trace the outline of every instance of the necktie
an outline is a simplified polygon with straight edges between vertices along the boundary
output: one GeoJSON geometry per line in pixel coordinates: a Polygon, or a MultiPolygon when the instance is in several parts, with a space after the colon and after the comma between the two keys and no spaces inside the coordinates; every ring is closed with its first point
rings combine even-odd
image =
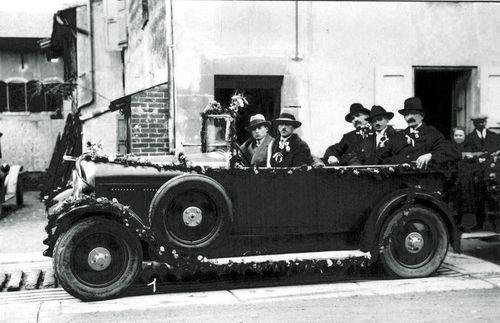
{"type": "Polygon", "coordinates": [[[256,147],[260,146],[261,140],[256,140],[256,147]]]}

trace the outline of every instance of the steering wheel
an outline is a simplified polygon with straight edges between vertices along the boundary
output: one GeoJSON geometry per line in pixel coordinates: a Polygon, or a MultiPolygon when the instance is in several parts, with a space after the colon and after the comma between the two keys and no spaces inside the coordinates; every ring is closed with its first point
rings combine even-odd
{"type": "Polygon", "coordinates": [[[231,160],[231,164],[233,165],[237,163],[242,165],[244,167],[250,167],[251,164],[247,157],[245,155],[241,148],[237,145],[232,145],[234,146],[230,148],[236,150],[236,154],[232,156],[231,160]]]}

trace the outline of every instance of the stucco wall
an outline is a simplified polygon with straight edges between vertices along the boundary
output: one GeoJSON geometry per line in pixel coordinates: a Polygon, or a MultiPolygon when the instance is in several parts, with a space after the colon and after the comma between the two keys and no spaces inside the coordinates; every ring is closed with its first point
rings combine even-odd
{"type": "Polygon", "coordinates": [[[149,1],[149,20],[144,24],[141,0],[131,0],[127,2],[128,46],[125,53],[125,62],[126,68],[125,73],[126,93],[129,94],[166,82],[168,80],[167,69],[167,51],[166,26],[170,23],[166,19],[166,10],[164,0],[153,1],[149,1]]]}
{"type": "MultiPolygon", "coordinates": [[[[120,51],[106,51],[106,29],[104,13],[103,2],[98,0],[93,2],[93,31],[94,53],[94,65],[92,70],[90,47],[90,38],[84,35],[79,34],[77,41],[78,79],[79,84],[78,91],[78,102],[80,107],[91,100],[91,90],[94,90],[94,100],[91,105],[82,109],[82,114],[92,113],[94,111],[108,106],[110,101],[118,98],[124,95],[123,80],[123,67],[120,51]],[[92,87],[91,76],[94,72],[94,84],[92,87]]],[[[108,113],[98,117],[85,121],[82,128],[83,134],[82,138],[84,150],[88,141],[101,144],[105,152],[116,153],[118,145],[117,138],[117,123],[118,113],[108,113]]],[[[86,6],[77,8],[77,22],[78,26],[84,29],[88,29],[86,6]]]]}
{"type": "MultiPolygon", "coordinates": [[[[443,3],[307,2],[299,2],[299,53],[302,57],[301,61],[292,60],[295,50],[295,2],[247,1],[174,1],[175,74],[177,91],[177,119],[176,130],[178,142],[199,142],[200,112],[213,96],[214,74],[285,75],[282,90],[282,106],[299,105],[298,116],[303,122],[300,132],[316,154],[322,154],[327,146],[339,140],[342,134],[353,128],[343,120],[351,102],[359,102],[368,107],[379,103],[392,112],[402,107],[403,99],[413,95],[413,66],[476,66],[480,75],[473,87],[480,87],[476,108],[491,114],[490,125],[500,121],[497,111],[500,104],[500,69],[500,48],[497,44],[500,37],[500,3],[443,3]]],[[[393,121],[396,126],[403,127],[404,122],[398,114],[393,121]]]]}

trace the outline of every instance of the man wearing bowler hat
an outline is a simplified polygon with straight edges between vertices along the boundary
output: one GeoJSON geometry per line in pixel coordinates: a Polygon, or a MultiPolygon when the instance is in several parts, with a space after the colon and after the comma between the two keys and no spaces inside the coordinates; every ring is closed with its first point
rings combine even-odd
{"type": "Polygon", "coordinates": [[[494,152],[499,150],[500,139],[498,135],[492,131],[486,128],[486,125],[488,116],[481,114],[477,114],[471,117],[471,119],[475,128],[471,133],[469,133],[466,137],[464,144],[464,152],[494,152]]]}
{"type": "Polygon", "coordinates": [[[394,117],[394,113],[386,111],[382,106],[374,105],[371,109],[369,118],[367,119],[370,123],[373,131],[369,132],[366,138],[362,141],[360,158],[361,163],[366,164],[377,164],[381,162],[381,156],[389,146],[389,142],[393,139],[397,132],[393,127],[388,125],[388,122],[394,117]]]}
{"type": "Polygon", "coordinates": [[[363,139],[367,136],[370,126],[367,120],[370,114],[369,110],[365,108],[359,103],[353,103],[350,107],[349,113],[345,116],[345,120],[353,125],[356,129],[343,135],[342,139],[337,143],[327,148],[322,159],[326,165],[334,165],[339,164],[343,165],[359,163],[359,155],[363,139]]]}
{"type": "Polygon", "coordinates": [[[286,110],[280,114],[279,118],[273,120],[274,125],[277,126],[279,137],[275,139],[270,149],[269,160],[269,166],[274,167],[297,167],[305,165],[313,165],[313,160],[309,147],[294,131],[301,126],[301,122],[297,121],[292,111],[286,110]]]}
{"type": "Polygon", "coordinates": [[[268,132],[271,125],[270,121],[266,121],[265,117],[261,114],[257,114],[252,116],[251,115],[249,126],[245,127],[247,131],[251,132],[252,137],[246,140],[240,147],[240,149],[243,154],[245,159],[249,162],[251,166],[265,167],[267,163],[267,153],[269,144],[274,140],[268,132]]]}
{"type": "Polygon", "coordinates": [[[392,151],[393,157],[390,158],[389,162],[394,163],[409,163],[415,161],[418,169],[425,169],[431,161],[438,163],[453,161],[460,159],[460,153],[453,149],[451,143],[435,128],[424,123],[425,111],[419,98],[412,97],[405,100],[404,104],[404,108],[397,111],[403,115],[408,125],[408,127],[397,135],[397,139],[392,147],[392,151]]]}

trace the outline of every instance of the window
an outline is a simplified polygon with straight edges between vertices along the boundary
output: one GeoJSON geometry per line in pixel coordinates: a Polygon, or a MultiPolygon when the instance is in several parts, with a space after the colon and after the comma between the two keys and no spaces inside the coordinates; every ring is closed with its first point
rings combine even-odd
{"type": "Polygon", "coordinates": [[[32,80],[28,82],[16,81],[6,83],[2,81],[0,84],[0,112],[30,112],[34,113],[47,111],[49,112],[62,111],[63,105],[62,83],[56,82],[45,84],[39,81],[32,80]]]}

